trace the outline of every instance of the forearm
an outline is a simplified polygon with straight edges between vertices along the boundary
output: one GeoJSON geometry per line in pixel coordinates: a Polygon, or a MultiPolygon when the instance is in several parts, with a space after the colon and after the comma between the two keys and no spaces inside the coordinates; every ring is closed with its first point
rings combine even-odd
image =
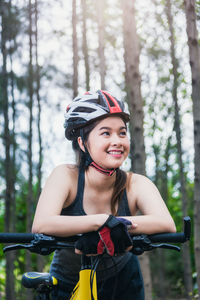
{"type": "Polygon", "coordinates": [[[41,233],[49,235],[61,236],[65,237],[74,235],[98,230],[98,228],[104,224],[108,217],[108,215],[106,214],[96,214],[96,215],[74,216],[49,216],[44,218],[40,218],[40,220],[34,220],[32,228],[32,232],[35,233],[41,233]]]}
{"type": "Polygon", "coordinates": [[[132,234],[151,234],[163,232],[176,232],[176,227],[172,218],[171,217],[167,217],[151,215],[140,215],[138,216],[124,217],[132,222],[132,224],[138,224],[135,228],[130,230],[131,235],[132,234]]]}

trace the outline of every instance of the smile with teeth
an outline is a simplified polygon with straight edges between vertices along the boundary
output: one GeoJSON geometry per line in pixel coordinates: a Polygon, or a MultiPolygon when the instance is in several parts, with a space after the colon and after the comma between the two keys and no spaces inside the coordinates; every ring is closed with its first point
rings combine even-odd
{"type": "Polygon", "coordinates": [[[115,155],[119,155],[123,154],[123,151],[119,150],[112,150],[108,151],[108,154],[115,155]]]}

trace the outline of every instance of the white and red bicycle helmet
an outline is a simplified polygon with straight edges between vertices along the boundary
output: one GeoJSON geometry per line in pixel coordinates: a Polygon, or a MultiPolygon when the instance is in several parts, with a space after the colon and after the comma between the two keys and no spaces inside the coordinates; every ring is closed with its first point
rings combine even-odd
{"type": "Polygon", "coordinates": [[[71,104],[67,107],[65,115],[65,121],[64,125],[65,131],[65,135],[68,140],[72,140],[77,137],[77,130],[92,122],[110,115],[117,114],[121,116],[126,123],[130,120],[129,115],[124,110],[124,103],[118,100],[106,91],[99,90],[96,93],[86,92],[83,96],[79,96],[75,98],[71,104]]]}

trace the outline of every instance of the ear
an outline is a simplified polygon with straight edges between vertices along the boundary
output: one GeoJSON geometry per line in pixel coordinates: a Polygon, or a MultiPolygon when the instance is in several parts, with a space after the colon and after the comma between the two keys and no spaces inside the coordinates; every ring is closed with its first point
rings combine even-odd
{"type": "Polygon", "coordinates": [[[85,149],[82,138],[79,136],[77,139],[78,144],[80,148],[84,153],[85,151],[85,149]]]}

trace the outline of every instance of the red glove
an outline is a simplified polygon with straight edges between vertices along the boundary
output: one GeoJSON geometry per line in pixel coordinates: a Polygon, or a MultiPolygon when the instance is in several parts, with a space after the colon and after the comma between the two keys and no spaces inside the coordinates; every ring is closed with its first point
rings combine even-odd
{"type": "Polygon", "coordinates": [[[132,240],[127,230],[127,226],[131,225],[131,222],[125,219],[121,218],[117,218],[111,215],[110,215],[105,223],[100,227],[98,231],[86,233],[82,235],[76,243],[75,247],[80,250],[85,254],[103,254],[105,250],[110,256],[123,254],[129,246],[132,246],[132,240]]]}
{"type": "Polygon", "coordinates": [[[100,239],[97,246],[97,253],[101,255],[104,251],[105,248],[107,250],[106,251],[109,255],[113,256],[115,254],[119,254],[117,255],[124,253],[126,249],[130,246],[132,246],[132,240],[128,232],[127,227],[128,226],[132,224],[130,221],[123,218],[117,218],[111,215],[110,215],[104,225],[100,227],[98,231],[100,238],[100,239]]]}
{"type": "Polygon", "coordinates": [[[110,228],[106,227],[103,227],[99,232],[100,239],[99,242],[97,246],[97,252],[98,254],[102,254],[103,253],[105,248],[107,253],[112,256],[114,255],[114,245],[110,235],[110,228]]]}

